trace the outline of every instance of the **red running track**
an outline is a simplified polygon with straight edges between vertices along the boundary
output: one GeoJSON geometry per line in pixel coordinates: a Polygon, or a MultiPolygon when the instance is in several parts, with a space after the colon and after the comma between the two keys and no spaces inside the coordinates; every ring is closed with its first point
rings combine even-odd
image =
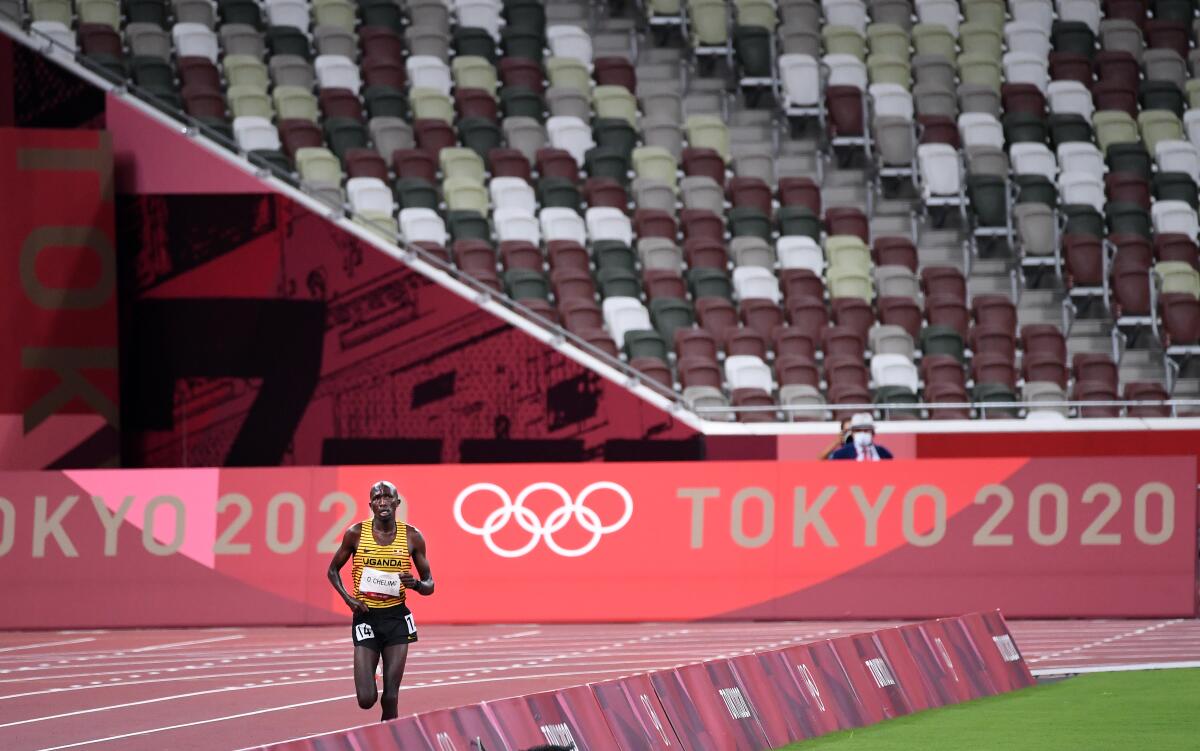
{"type": "MultiPolygon", "coordinates": [[[[238,749],[354,727],[377,719],[377,710],[360,711],[354,700],[348,627],[29,632],[0,634],[0,750],[92,748],[97,751],[152,749],[238,749]]],[[[411,652],[400,704],[401,715],[568,686],[688,663],[889,626],[895,622],[755,622],[680,624],[426,626],[411,652]]],[[[1200,661],[1200,620],[1156,621],[1027,621],[1008,624],[1033,670],[1200,661]]]]}

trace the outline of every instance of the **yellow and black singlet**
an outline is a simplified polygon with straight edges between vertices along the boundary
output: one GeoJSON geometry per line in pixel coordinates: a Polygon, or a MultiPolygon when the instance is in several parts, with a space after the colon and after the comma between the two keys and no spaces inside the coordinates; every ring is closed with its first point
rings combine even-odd
{"type": "Polygon", "coordinates": [[[373,519],[362,521],[359,542],[352,562],[353,595],[372,609],[391,607],[405,603],[405,587],[399,580],[399,574],[410,570],[410,559],[407,536],[407,523],[397,520],[397,535],[391,544],[385,546],[377,544],[373,532],[373,519]]]}

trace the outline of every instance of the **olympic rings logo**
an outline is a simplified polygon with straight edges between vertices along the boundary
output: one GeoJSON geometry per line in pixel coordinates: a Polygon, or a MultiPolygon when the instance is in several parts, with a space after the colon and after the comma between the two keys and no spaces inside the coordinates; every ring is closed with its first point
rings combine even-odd
{"type": "Polygon", "coordinates": [[[601,481],[587,486],[573,499],[565,489],[555,483],[539,482],[526,487],[513,500],[506,490],[494,483],[475,483],[461,491],[455,500],[453,510],[455,520],[464,531],[482,537],[489,550],[498,556],[506,558],[519,558],[529,553],[543,540],[551,551],[563,557],[580,557],[595,549],[603,535],[618,531],[627,524],[633,514],[633,499],[625,488],[613,482],[601,481]],[[591,493],[607,489],[617,494],[624,501],[624,512],[614,523],[603,525],[598,514],[585,504],[591,493]],[[500,499],[502,505],[488,515],[480,527],[472,524],[463,517],[463,507],[466,501],[477,492],[490,492],[500,499]],[[537,491],[548,491],[558,496],[563,505],[552,511],[543,523],[537,514],[524,505],[528,498],[537,491]],[[510,549],[499,546],[493,536],[515,519],[520,528],[531,535],[530,540],[519,548],[510,549]],[[592,537],[578,548],[563,548],[553,536],[566,527],[573,518],[592,537]]]}

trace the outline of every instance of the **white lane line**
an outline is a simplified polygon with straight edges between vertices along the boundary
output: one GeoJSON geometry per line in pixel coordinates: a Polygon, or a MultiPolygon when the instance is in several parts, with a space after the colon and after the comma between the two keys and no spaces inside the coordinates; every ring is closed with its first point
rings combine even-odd
{"type": "MultiPolygon", "coordinates": [[[[98,707],[93,707],[62,713],[31,718],[0,724],[0,728],[11,727],[118,709],[222,693],[229,691],[238,691],[283,685],[295,685],[318,682],[326,680],[342,680],[342,678],[326,678],[291,681],[284,683],[255,684],[217,688],[98,707]]],[[[546,657],[534,662],[512,664],[482,669],[482,673],[501,672],[508,670],[519,670],[523,667],[541,667],[556,660],[565,659],[565,655],[546,657]]],[[[439,684],[448,685],[456,682],[434,679],[439,684]]],[[[662,632],[659,636],[668,637],[677,632],[662,632]]],[[[436,672],[460,672],[456,670],[447,671],[423,671],[427,673],[436,672]]],[[[604,649],[622,642],[618,642],[598,649],[604,649]]],[[[624,666],[619,670],[628,671],[630,667],[624,666]]]]}
{"type": "Polygon", "coordinates": [[[1026,661],[1029,664],[1040,662],[1050,659],[1057,658],[1063,655],[1073,655],[1085,650],[1127,638],[1136,637],[1146,633],[1161,629],[1167,626],[1182,622],[1183,619],[1169,619],[1116,635],[1066,649],[1037,656],[1026,661]]]}
{"type": "MultiPolygon", "coordinates": [[[[178,683],[236,677],[266,675],[293,683],[303,683],[291,679],[291,675],[298,674],[302,677],[313,671],[350,671],[354,666],[345,660],[340,660],[335,664],[323,664],[307,667],[295,667],[284,670],[274,669],[219,673],[201,673],[173,674],[167,677],[142,679],[136,673],[133,680],[111,679],[107,681],[48,688],[0,696],[0,701],[36,696],[163,683],[178,683]]],[[[594,668],[616,666],[623,669],[639,671],[644,669],[640,663],[651,663],[658,664],[666,660],[704,661],[708,655],[685,654],[676,656],[663,655],[658,658],[645,657],[628,660],[577,661],[567,660],[560,663],[560,667],[581,668],[594,668]]],[[[409,669],[405,674],[406,678],[451,674],[451,680],[455,680],[464,672],[461,666],[441,669],[409,669]]],[[[469,674],[488,673],[494,670],[517,670],[530,667],[541,667],[558,658],[544,657],[527,662],[483,669],[469,674]]],[[[107,674],[98,673],[69,676],[81,679],[86,679],[107,674]]]]}
{"type": "Polygon", "coordinates": [[[1177,669],[1200,668],[1200,661],[1187,661],[1183,662],[1161,662],[1126,664],[1035,669],[1030,672],[1036,677],[1041,676],[1068,675],[1090,673],[1177,669]]]}
{"type": "Polygon", "coordinates": [[[127,650],[123,650],[129,653],[139,653],[185,646],[241,639],[245,638],[243,634],[232,635],[164,644],[150,646],[127,650]]]}
{"type": "MultiPolygon", "coordinates": [[[[299,673],[302,669],[293,669],[288,671],[266,670],[198,675],[174,676],[159,678],[132,680],[110,679],[117,682],[106,682],[93,685],[74,685],[0,696],[0,701],[49,694],[58,694],[78,691],[111,688],[122,688],[141,685],[163,683],[181,683],[185,681],[191,681],[260,675],[285,676],[291,673],[299,673]]],[[[351,670],[353,665],[339,665],[318,668],[323,672],[329,670],[351,670]]],[[[288,680],[293,683],[301,683],[304,681],[290,681],[289,677],[280,680],[288,680]]],[[[419,671],[412,671],[414,675],[422,674],[419,671]]],[[[451,672],[449,671],[434,671],[438,672],[451,672]]]]}
{"type": "MultiPolygon", "coordinates": [[[[281,711],[324,703],[353,699],[355,694],[344,694],[336,696],[290,704],[277,707],[271,707],[225,716],[154,728],[44,748],[38,751],[55,751],[174,730],[281,711]]],[[[423,688],[442,688],[455,685],[510,681],[533,680],[556,677],[569,677],[599,673],[612,673],[617,672],[627,675],[633,674],[627,669],[599,671],[582,671],[525,675],[496,676],[451,682],[447,681],[436,684],[418,684],[411,686],[400,686],[401,691],[423,688]]],[[[344,677],[321,679],[325,681],[334,680],[345,681],[344,677]]],[[[666,665],[647,669],[650,670],[666,669],[666,665]]],[[[244,687],[233,687],[227,690],[237,690],[244,687]]]]}
{"type": "MultiPolygon", "coordinates": [[[[179,683],[214,679],[226,677],[260,675],[283,676],[320,670],[350,670],[352,665],[345,657],[321,662],[292,664],[289,668],[270,664],[215,666],[197,666],[193,669],[179,669],[148,671],[117,671],[34,677],[1,681],[0,683],[28,683],[32,681],[59,680],[94,681],[86,685],[56,686],[0,696],[1,701],[33,696],[64,693],[73,691],[132,686],[154,683],[179,683]],[[263,669],[223,673],[202,671],[221,668],[261,668],[263,669]],[[153,675],[168,674],[161,678],[140,678],[148,673],[153,675]],[[109,678],[106,682],[95,682],[95,678],[109,678]],[[129,675],[131,679],[110,678],[129,675]]],[[[632,656],[612,655],[612,659],[584,659],[586,655],[549,655],[526,658],[522,663],[483,666],[476,662],[434,663],[426,665],[412,662],[406,676],[458,674],[468,671],[488,673],[492,671],[544,665],[553,661],[564,667],[626,666],[636,670],[646,663],[659,663],[669,660],[696,662],[714,658],[713,654],[692,652],[678,653],[666,652],[658,655],[632,656]]],[[[771,648],[771,645],[759,645],[749,650],[739,650],[739,653],[771,648]]]]}
{"type": "Polygon", "coordinates": [[[344,680],[343,677],[333,678],[311,679],[299,681],[291,681],[287,683],[274,683],[259,685],[255,684],[239,686],[231,686],[166,696],[99,707],[95,707],[56,714],[31,718],[0,724],[0,728],[12,727],[58,719],[138,706],[228,692],[244,691],[256,688],[271,688],[332,680],[344,680]]]}
{"type": "Polygon", "coordinates": [[[354,694],[339,696],[307,701],[278,707],[252,711],[210,719],[177,724],[77,742],[63,745],[42,748],[38,751],[59,751],[63,749],[72,748],[145,735],[223,721],[243,718],[275,711],[280,711],[340,700],[355,698],[354,694]]]}
{"type": "Polygon", "coordinates": [[[0,648],[0,652],[8,652],[38,648],[82,643],[95,641],[95,637],[88,637],[79,639],[56,641],[14,646],[0,648]]]}
{"type": "Polygon", "coordinates": [[[314,738],[329,735],[344,733],[370,726],[378,723],[366,723],[333,730],[325,731],[279,741],[273,741],[259,745],[244,747],[234,751],[259,751],[264,747],[270,745],[280,745],[314,738]]]}
{"type": "MultiPolygon", "coordinates": [[[[0,685],[35,680],[52,680],[153,672],[190,672],[208,667],[277,667],[283,671],[292,666],[308,666],[350,659],[350,653],[348,649],[308,651],[304,653],[290,652],[278,655],[261,652],[222,658],[189,656],[186,660],[141,660],[120,662],[86,663],[71,661],[0,669],[0,680],[0,685]]],[[[409,664],[426,666],[443,665],[476,666],[518,660],[535,660],[553,656],[563,659],[601,653],[608,657],[635,660],[654,658],[706,659],[714,656],[713,650],[724,650],[728,645],[714,644],[700,650],[700,645],[684,644],[675,639],[668,642],[627,644],[620,648],[607,645],[579,650],[520,649],[497,657],[495,651],[445,650],[440,653],[418,653],[410,655],[409,664]]],[[[805,634],[795,638],[773,641],[755,648],[763,648],[815,638],[820,635],[805,634]]]]}
{"type": "MultiPolygon", "coordinates": [[[[350,640],[347,638],[289,647],[251,647],[239,650],[221,651],[188,650],[175,653],[144,654],[147,648],[131,649],[110,649],[104,652],[67,652],[53,655],[58,659],[80,664],[90,662],[127,665],[140,664],[151,664],[160,665],[167,662],[194,662],[198,660],[244,659],[301,653],[310,654],[322,651],[328,651],[333,644],[340,644],[350,648],[350,640]],[[135,651],[145,656],[138,659],[116,663],[108,661],[126,658],[135,651]]],[[[6,659],[0,658],[0,673],[34,669],[20,666],[21,662],[40,661],[43,657],[13,656],[6,659]]],[[[346,650],[331,650],[338,652],[346,650]]]]}
{"type": "MultiPolygon", "coordinates": [[[[0,685],[12,683],[29,683],[35,681],[76,680],[115,676],[169,674],[171,680],[194,680],[212,676],[198,671],[211,668],[264,668],[261,672],[285,673],[326,668],[346,664],[347,660],[343,655],[322,660],[275,663],[270,662],[213,664],[203,663],[176,668],[162,668],[158,667],[49,675],[25,675],[17,678],[0,679],[0,685]]],[[[0,699],[9,698],[1,695],[0,699]]]]}

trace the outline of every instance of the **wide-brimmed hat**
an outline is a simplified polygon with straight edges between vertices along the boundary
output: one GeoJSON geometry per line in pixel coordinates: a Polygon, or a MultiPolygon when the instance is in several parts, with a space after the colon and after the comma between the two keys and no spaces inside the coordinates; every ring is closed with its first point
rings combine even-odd
{"type": "Polygon", "coordinates": [[[852,431],[863,429],[868,429],[874,431],[875,427],[873,416],[869,413],[868,412],[857,413],[852,416],[849,429],[852,431]]]}

